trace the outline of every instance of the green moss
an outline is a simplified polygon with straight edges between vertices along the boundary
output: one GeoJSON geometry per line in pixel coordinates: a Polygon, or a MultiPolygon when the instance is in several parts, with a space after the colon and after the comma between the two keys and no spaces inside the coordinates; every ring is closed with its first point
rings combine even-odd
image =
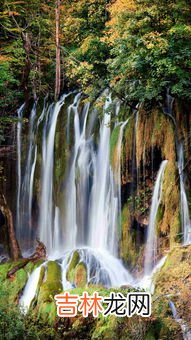
{"type": "Polygon", "coordinates": [[[13,264],[9,263],[4,263],[6,264],[1,264],[0,267],[0,282],[4,282],[2,281],[6,280],[8,271],[13,267],[13,264]]]}
{"type": "Polygon", "coordinates": [[[38,300],[38,304],[40,304],[46,302],[52,302],[54,299],[55,294],[59,294],[62,290],[61,275],[61,270],[60,266],[57,262],[53,261],[49,261],[47,265],[47,274],[46,281],[42,283],[42,284],[39,291],[38,300]]]}
{"type": "MultiPolygon", "coordinates": [[[[170,299],[174,302],[178,310],[180,316],[191,326],[191,307],[190,296],[191,274],[191,246],[184,247],[177,246],[172,249],[168,255],[164,265],[163,266],[160,271],[156,273],[155,280],[155,298],[167,296],[167,304],[169,300],[168,295],[170,295],[170,299]]],[[[173,313],[169,312],[170,316],[173,313]]],[[[166,315],[169,309],[167,310],[166,315]]]]}
{"type": "Polygon", "coordinates": [[[87,283],[87,270],[86,265],[82,262],[78,263],[75,269],[75,277],[74,282],[75,280],[75,286],[78,287],[85,287],[87,283]]]}
{"type": "Polygon", "coordinates": [[[4,289],[9,291],[8,302],[11,303],[18,302],[19,297],[21,293],[25,286],[28,279],[28,275],[26,271],[23,269],[19,269],[15,274],[13,278],[7,279],[3,282],[3,285],[4,289]]]}
{"type": "Polygon", "coordinates": [[[117,127],[113,129],[110,140],[110,160],[113,167],[115,170],[116,158],[115,160],[116,156],[116,149],[118,141],[119,134],[120,128],[120,126],[117,126],[117,127]]]}
{"type": "Polygon", "coordinates": [[[99,317],[98,322],[97,320],[96,326],[93,332],[91,339],[109,339],[107,340],[114,339],[118,339],[117,332],[117,318],[114,316],[110,316],[106,318],[102,317],[99,317]]]}
{"type": "Polygon", "coordinates": [[[158,209],[156,217],[156,224],[160,223],[162,221],[164,213],[164,207],[161,203],[158,208],[158,209]]]}
{"type": "MultiPolygon", "coordinates": [[[[177,180],[178,176],[178,172],[176,164],[172,161],[168,161],[165,169],[163,181],[162,186],[162,194],[161,203],[159,207],[159,210],[157,214],[157,228],[159,235],[166,236],[168,237],[168,243],[171,248],[180,241],[181,226],[180,213],[180,196],[179,183],[177,180]]],[[[163,246],[160,247],[163,248],[163,246]]]]}
{"type": "Polygon", "coordinates": [[[141,248],[140,247],[138,251],[136,248],[135,240],[136,236],[135,232],[130,230],[131,224],[131,215],[130,210],[128,204],[126,204],[123,208],[121,216],[121,232],[119,236],[120,242],[120,256],[124,261],[124,262],[133,267],[136,263],[139,256],[139,250],[141,250],[141,248]]]}
{"type": "Polygon", "coordinates": [[[54,301],[50,302],[46,302],[41,304],[39,310],[38,315],[44,322],[48,322],[49,324],[53,324],[55,321],[57,314],[57,310],[56,305],[54,301]]]}
{"type": "Polygon", "coordinates": [[[74,283],[75,273],[75,269],[80,259],[80,257],[78,251],[74,251],[70,260],[70,261],[66,275],[67,280],[72,283],[74,283]]]}

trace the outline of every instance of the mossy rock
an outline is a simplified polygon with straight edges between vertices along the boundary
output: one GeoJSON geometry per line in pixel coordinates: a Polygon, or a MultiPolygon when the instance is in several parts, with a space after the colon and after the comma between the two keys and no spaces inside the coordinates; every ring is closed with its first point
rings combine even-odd
{"type": "Polygon", "coordinates": [[[6,264],[1,264],[0,267],[0,282],[4,282],[2,281],[6,280],[8,271],[13,267],[13,264],[9,263],[4,263],[6,264]]]}
{"type": "Polygon", "coordinates": [[[160,249],[161,255],[165,249],[173,248],[173,246],[178,244],[181,240],[181,220],[180,216],[181,212],[180,203],[180,193],[179,182],[177,182],[177,178],[179,177],[176,163],[173,161],[168,161],[164,173],[163,181],[162,186],[162,195],[160,205],[157,213],[156,222],[156,227],[157,233],[160,238],[160,249]]]}
{"type": "Polygon", "coordinates": [[[113,169],[115,169],[116,161],[116,151],[119,135],[120,130],[120,126],[117,126],[117,127],[113,129],[110,140],[110,157],[111,163],[113,167],[113,169]]]}
{"type": "Polygon", "coordinates": [[[59,294],[62,290],[61,273],[61,268],[59,264],[57,262],[53,261],[49,261],[47,265],[47,274],[46,281],[42,283],[41,287],[40,288],[37,303],[40,304],[41,304],[45,302],[50,302],[54,301],[54,298],[55,294],[59,294]]]}
{"type": "Polygon", "coordinates": [[[92,340],[99,339],[106,339],[108,340],[113,339],[118,339],[117,330],[117,318],[114,316],[108,316],[107,318],[101,317],[100,316],[97,322],[91,338],[92,340]]]}
{"type": "MultiPolygon", "coordinates": [[[[160,272],[156,273],[155,280],[155,296],[158,298],[164,295],[170,295],[170,299],[174,302],[180,316],[184,320],[188,323],[189,327],[191,327],[191,303],[190,299],[191,281],[191,246],[176,246],[168,255],[164,265],[161,269],[160,272]]],[[[171,316],[173,314],[170,312],[171,316]]]]}
{"type": "Polygon", "coordinates": [[[74,283],[75,277],[75,269],[80,260],[80,257],[78,251],[76,251],[78,250],[74,251],[71,257],[67,271],[66,276],[66,278],[69,282],[74,283]]]}
{"type": "Polygon", "coordinates": [[[140,256],[142,249],[140,246],[138,250],[136,247],[136,231],[131,230],[131,214],[130,209],[128,204],[125,204],[122,211],[121,218],[121,230],[119,234],[120,244],[119,243],[120,256],[126,264],[132,268],[137,264],[138,259],[140,256]]]}
{"type": "Polygon", "coordinates": [[[8,301],[9,303],[13,303],[18,302],[20,296],[26,284],[28,279],[28,275],[26,271],[22,268],[16,272],[13,278],[7,279],[3,282],[3,287],[7,292],[8,290],[8,301]]]}
{"type": "Polygon", "coordinates": [[[78,263],[75,269],[75,279],[74,277],[75,286],[78,288],[82,288],[86,286],[87,282],[87,269],[86,265],[82,262],[81,262],[79,263],[78,263]]]}

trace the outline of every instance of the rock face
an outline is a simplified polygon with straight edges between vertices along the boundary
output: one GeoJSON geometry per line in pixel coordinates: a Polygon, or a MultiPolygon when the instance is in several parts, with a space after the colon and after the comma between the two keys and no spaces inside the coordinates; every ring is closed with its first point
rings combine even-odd
{"type": "Polygon", "coordinates": [[[76,266],[75,271],[75,279],[74,277],[75,286],[81,288],[85,287],[87,283],[87,270],[86,265],[82,262],[81,262],[76,266]]]}
{"type": "MultiPolygon", "coordinates": [[[[121,225],[119,229],[119,249],[120,255],[125,263],[133,269],[139,272],[142,265],[142,261],[149,219],[149,215],[153,190],[157,174],[161,163],[164,159],[168,160],[163,179],[161,202],[158,211],[156,221],[156,232],[158,240],[158,257],[162,256],[174,246],[182,242],[181,225],[180,188],[180,181],[177,162],[178,156],[178,151],[177,146],[180,141],[183,142],[184,150],[185,166],[184,173],[187,197],[189,201],[191,194],[191,184],[187,174],[191,171],[189,134],[191,121],[190,109],[177,101],[174,105],[174,119],[169,115],[164,113],[161,109],[154,107],[149,110],[141,108],[137,114],[129,120],[124,130],[122,155],[121,160],[122,188],[122,212],[121,225]]],[[[119,128],[115,127],[111,137],[111,160],[114,171],[116,167],[116,154],[117,140],[119,133],[119,128]]]]}
{"type": "Polygon", "coordinates": [[[84,264],[81,260],[80,262],[80,257],[78,251],[76,251],[78,250],[74,251],[70,260],[68,268],[66,275],[67,280],[74,286],[80,288],[82,288],[86,286],[88,282],[87,281],[87,269],[85,263],[84,264]]]}
{"type": "Polygon", "coordinates": [[[70,261],[66,275],[67,280],[72,283],[74,283],[75,273],[75,269],[80,259],[78,251],[75,251],[73,254],[71,259],[70,260],[70,261]]]}
{"type": "Polygon", "coordinates": [[[190,297],[191,287],[191,245],[189,246],[175,247],[169,254],[166,261],[160,272],[156,276],[155,296],[158,298],[163,297],[166,299],[166,302],[172,301],[175,305],[178,313],[181,318],[186,321],[191,330],[191,301],[190,297]]]}

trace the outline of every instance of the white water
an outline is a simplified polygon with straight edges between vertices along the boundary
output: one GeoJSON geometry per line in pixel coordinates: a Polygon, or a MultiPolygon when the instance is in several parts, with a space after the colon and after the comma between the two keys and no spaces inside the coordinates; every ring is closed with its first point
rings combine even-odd
{"type": "Polygon", "coordinates": [[[162,183],[164,171],[167,164],[167,160],[164,160],[161,164],[157,177],[154,188],[152,199],[151,209],[150,213],[148,230],[147,237],[145,252],[144,272],[146,276],[147,275],[151,273],[153,267],[153,263],[154,265],[156,260],[157,244],[157,240],[155,226],[156,219],[157,213],[161,198],[162,183]]]}
{"type": "Polygon", "coordinates": [[[29,130],[28,141],[29,141],[25,166],[25,169],[22,183],[20,193],[20,206],[19,213],[20,217],[19,220],[20,220],[17,231],[19,236],[18,237],[22,247],[22,238],[26,239],[31,240],[32,236],[32,217],[31,212],[33,192],[33,183],[36,160],[35,141],[36,123],[35,125],[36,119],[36,102],[31,111],[29,123],[29,130]]]}
{"type": "Polygon", "coordinates": [[[169,301],[169,305],[171,309],[173,316],[177,323],[179,323],[181,327],[183,335],[183,339],[186,340],[191,340],[191,330],[185,321],[182,319],[180,317],[173,302],[171,301],[169,301]]]}
{"type": "Polygon", "coordinates": [[[39,267],[34,270],[30,276],[24,289],[22,297],[20,299],[19,304],[24,314],[25,313],[26,313],[30,307],[30,305],[32,301],[35,296],[39,280],[41,268],[42,266],[41,264],[39,267]]]}
{"type": "Polygon", "coordinates": [[[185,190],[184,181],[184,161],[183,144],[180,144],[178,150],[178,166],[180,179],[180,183],[181,207],[181,217],[183,236],[183,242],[184,244],[188,244],[191,243],[191,223],[189,213],[188,203],[186,194],[185,190]]]}
{"type": "Polygon", "coordinates": [[[110,147],[110,113],[107,111],[111,103],[111,97],[109,96],[106,100],[104,108],[104,117],[102,123],[100,127],[100,134],[99,145],[97,153],[94,160],[94,176],[91,197],[90,216],[89,239],[88,246],[103,249],[108,249],[112,253],[114,252],[115,244],[113,244],[113,239],[108,236],[115,234],[113,230],[115,222],[115,218],[117,211],[112,208],[117,209],[115,202],[116,198],[114,195],[114,190],[112,190],[113,181],[113,177],[110,168],[110,161],[109,157],[110,147]]]}
{"type": "Polygon", "coordinates": [[[73,116],[74,134],[74,146],[68,172],[66,191],[65,213],[63,241],[63,249],[68,249],[68,252],[62,263],[63,273],[63,283],[64,287],[70,286],[66,279],[66,275],[69,258],[71,257],[71,249],[75,249],[80,247],[80,259],[86,263],[88,274],[94,269],[95,273],[94,282],[104,283],[107,286],[123,284],[133,280],[130,275],[121,264],[120,260],[116,258],[118,241],[117,238],[117,229],[119,221],[119,207],[120,197],[119,188],[121,184],[120,175],[120,160],[121,146],[124,128],[128,121],[124,122],[120,128],[118,144],[118,149],[117,176],[118,180],[117,187],[114,179],[114,175],[110,165],[110,116],[109,107],[112,101],[110,94],[106,99],[103,111],[103,119],[100,126],[98,145],[96,146],[92,137],[93,133],[93,126],[92,122],[95,118],[95,112],[90,110],[89,104],[85,104],[82,112],[79,110],[81,95],[77,94],[68,109],[68,116],[67,139],[70,140],[70,129],[71,119],[73,116]],[[90,124],[87,124],[89,119],[90,124]]]}
{"type": "Polygon", "coordinates": [[[21,185],[21,148],[22,148],[21,144],[21,140],[22,122],[23,113],[25,105],[24,103],[18,110],[17,112],[19,121],[18,120],[17,127],[17,202],[16,209],[17,207],[16,225],[16,229],[18,232],[17,234],[19,240],[21,236],[20,233],[20,203],[21,185]]]}
{"type": "Polygon", "coordinates": [[[161,269],[165,262],[167,256],[163,256],[159,261],[154,267],[150,273],[151,274],[148,274],[144,275],[141,279],[134,283],[135,286],[149,291],[152,295],[154,293],[155,287],[155,274],[161,269]]]}
{"type": "Polygon", "coordinates": [[[47,133],[48,124],[45,124],[44,136],[43,145],[43,168],[41,181],[42,181],[41,199],[40,212],[40,239],[46,246],[48,253],[50,253],[53,251],[53,247],[54,231],[52,227],[53,221],[53,201],[52,197],[53,183],[53,176],[54,154],[54,144],[56,128],[57,120],[61,108],[64,104],[65,100],[68,95],[63,95],[59,101],[55,105],[50,107],[49,110],[51,115],[50,118],[49,129],[47,133]]]}
{"type": "MultiPolygon", "coordinates": [[[[79,263],[82,262],[86,265],[87,271],[87,284],[103,285],[106,287],[119,287],[123,285],[129,284],[133,284],[133,278],[129,273],[124,267],[121,261],[108,252],[107,251],[93,248],[84,247],[82,248],[78,248],[78,252],[80,257],[79,263]]],[[[64,289],[68,289],[74,287],[74,283],[67,282],[66,276],[67,270],[69,266],[74,250],[66,253],[63,260],[62,265],[62,284],[64,289]]]]}

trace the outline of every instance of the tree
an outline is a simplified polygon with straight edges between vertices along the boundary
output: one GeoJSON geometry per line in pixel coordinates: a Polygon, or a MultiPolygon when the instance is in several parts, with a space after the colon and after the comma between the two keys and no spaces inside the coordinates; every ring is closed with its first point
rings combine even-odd
{"type": "Polygon", "coordinates": [[[55,32],[56,46],[56,68],[55,87],[55,99],[57,99],[60,93],[61,83],[61,59],[60,40],[60,10],[61,2],[60,0],[56,0],[55,13],[55,18],[56,28],[55,32]]]}
{"type": "Polygon", "coordinates": [[[134,8],[116,12],[111,10],[112,21],[115,27],[110,27],[111,40],[113,36],[111,57],[108,61],[111,82],[114,87],[131,101],[149,101],[156,100],[161,101],[165,95],[168,88],[171,94],[177,98],[191,100],[191,79],[190,75],[191,67],[191,38],[191,4],[187,1],[155,0],[151,3],[147,0],[134,0],[134,8]]]}
{"type": "Polygon", "coordinates": [[[7,222],[8,232],[9,241],[10,249],[11,256],[14,261],[18,260],[21,256],[21,252],[16,238],[13,221],[13,217],[10,209],[8,205],[4,195],[1,194],[0,197],[0,209],[3,214],[6,218],[7,222]]]}

